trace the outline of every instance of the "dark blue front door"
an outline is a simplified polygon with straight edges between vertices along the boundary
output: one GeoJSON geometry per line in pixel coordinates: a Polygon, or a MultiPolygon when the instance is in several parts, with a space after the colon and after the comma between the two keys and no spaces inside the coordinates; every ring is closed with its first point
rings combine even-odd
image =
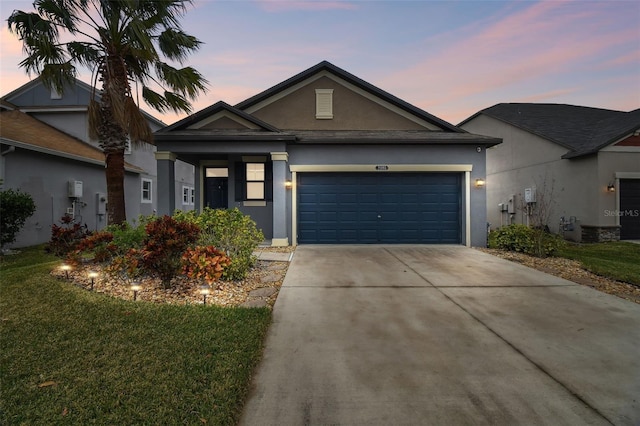
{"type": "Polygon", "coordinates": [[[299,173],[298,178],[298,243],[314,244],[385,243],[417,243],[432,244],[436,243],[457,244],[461,243],[461,175],[454,173],[299,173]]]}

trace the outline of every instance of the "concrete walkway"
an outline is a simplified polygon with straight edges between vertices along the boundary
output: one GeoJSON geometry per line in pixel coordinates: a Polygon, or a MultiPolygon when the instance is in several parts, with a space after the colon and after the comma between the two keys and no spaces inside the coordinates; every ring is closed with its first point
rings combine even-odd
{"type": "Polygon", "coordinates": [[[273,311],[274,319],[267,338],[265,351],[241,420],[242,425],[538,425],[636,425],[640,423],[640,306],[472,249],[458,246],[300,246],[296,251],[273,311]]]}

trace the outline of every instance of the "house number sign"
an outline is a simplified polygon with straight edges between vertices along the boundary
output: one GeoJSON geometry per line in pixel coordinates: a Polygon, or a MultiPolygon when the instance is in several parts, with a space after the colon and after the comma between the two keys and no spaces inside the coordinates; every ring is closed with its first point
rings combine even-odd
{"type": "Polygon", "coordinates": [[[387,171],[389,170],[389,166],[385,165],[377,165],[376,168],[377,171],[387,171]]]}

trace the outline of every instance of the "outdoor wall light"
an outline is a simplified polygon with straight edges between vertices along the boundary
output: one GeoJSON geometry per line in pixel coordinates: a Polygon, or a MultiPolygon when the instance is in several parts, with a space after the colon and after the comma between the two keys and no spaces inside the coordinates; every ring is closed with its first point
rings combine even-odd
{"type": "Polygon", "coordinates": [[[60,268],[62,270],[65,272],[65,276],[68,281],[69,278],[69,271],[72,270],[72,266],[67,264],[62,264],[60,268]]]}
{"type": "Polygon", "coordinates": [[[130,289],[133,291],[134,294],[133,299],[135,302],[137,299],[137,295],[138,291],[140,291],[142,287],[139,283],[135,282],[131,285],[130,289]]]}
{"type": "Polygon", "coordinates": [[[481,178],[479,178],[475,180],[475,187],[477,188],[481,188],[485,186],[485,180],[481,178]]]}
{"type": "Polygon", "coordinates": [[[90,290],[93,291],[94,287],[94,281],[99,275],[99,273],[94,271],[89,271],[88,274],[88,276],[91,280],[90,290]]]}
{"type": "Polygon", "coordinates": [[[284,184],[286,189],[291,189],[293,185],[292,181],[290,180],[286,180],[284,184]]]}
{"type": "Polygon", "coordinates": [[[207,297],[210,293],[211,289],[209,285],[202,285],[199,290],[201,295],[203,295],[203,304],[206,305],[206,301],[207,297]]]}
{"type": "Polygon", "coordinates": [[[610,183],[607,187],[607,191],[611,193],[614,193],[616,190],[615,185],[612,183],[610,183]]]}

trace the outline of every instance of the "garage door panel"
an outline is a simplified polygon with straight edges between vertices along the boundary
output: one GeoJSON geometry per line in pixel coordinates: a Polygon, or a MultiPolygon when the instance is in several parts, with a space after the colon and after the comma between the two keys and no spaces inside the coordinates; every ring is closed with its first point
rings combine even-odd
{"type": "Polygon", "coordinates": [[[423,173],[301,173],[298,178],[299,232],[298,238],[300,243],[460,243],[461,230],[461,178],[459,174],[423,173]]]}

